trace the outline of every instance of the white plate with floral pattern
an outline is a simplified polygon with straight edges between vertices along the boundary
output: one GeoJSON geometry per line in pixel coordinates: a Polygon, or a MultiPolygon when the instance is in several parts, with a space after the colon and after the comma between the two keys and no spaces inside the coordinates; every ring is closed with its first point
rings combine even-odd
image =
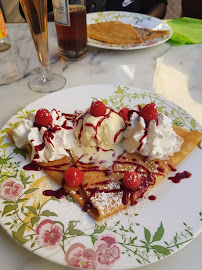
{"type": "Polygon", "coordinates": [[[174,253],[186,245],[198,235],[202,228],[202,201],[201,162],[202,154],[201,145],[195,148],[189,156],[183,160],[177,168],[177,172],[189,171],[193,176],[182,180],[178,185],[167,179],[176,173],[172,171],[160,184],[139,200],[137,205],[131,207],[100,222],[96,222],[86,213],[68,196],[61,199],[43,196],[42,192],[47,189],[56,190],[60,188],[55,182],[42,171],[23,171],[23,166],[31,162],[24,150],[17,149],[8,139],[6,133],[11,128],[16,127],[17,123],[31,111],[44,107],[50,110],[55,108],[67,113],[73,113],[75,109],[85,110],[91,103],[93,97],[100,97],[105,104],[118,110],[125,106],[134,108],[139,104],[143,105],[153,101],[158,106],[158,110],[169,115],[174,123],[189,129],[202,131],[198,123],[185,111],[176,105],[153,93],[129,87],[109,85],[89,85],[63,90],[46,96],[28,105],[11,118],[0,131],[0,217],[1,225],[10,236],[30,251],[42,257],[63,265],[81,268],[94,269],[131,269],[158,261],[174,253]],[[149,194],[156,196],[156,200],[152,201],[148,199],[149,194]]]}
{"type": "Polygon", "coordinates": [[[106,11],[108,12],[103,12],[91,13],[87,14],[87,24],[92,24],[101,22],[112,21],[120,21],[126,24],[130,24],[133,26],[144,28],[148,28],[154,30],[167,30],[169,31],[169,35],[151,40],[145,42],[140,44],[108,44],[104,42],[98,41],[94,39],[90,38],[88,38],[88,45],[92,46],[106,49],[121,50],[130,50],[147,48],[161,44],[165,42],[171,38],[173,31],[172,33],[172,28],[165,22],[157,18],[142,14],[129,12],[117,11],[106,11]]]}

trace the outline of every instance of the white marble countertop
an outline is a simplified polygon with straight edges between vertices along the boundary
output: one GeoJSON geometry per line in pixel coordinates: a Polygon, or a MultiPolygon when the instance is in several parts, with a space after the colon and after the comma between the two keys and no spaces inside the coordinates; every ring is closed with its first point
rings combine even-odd
{"type": "MultiPolygon", "coordinates": [[[[66,88],[83,85],[96,84],[118,84],[152,91],[174,102],[182,107],[191,114],[202,126],[202,78],[201,74],[202,58],[202,45],[189,45],[174,47],[167,43],[148,49],[128,51],[119,51],[107,50],[89,47],[88,53],[84,59],[76,62],[61,62],[58,55],[57,43],[54,23],[49,23],[49,51],[51,67],[51,71],[62,74],[67,80],[66,88]]],[[[35,100],[45,95],[31,91],[28,86],[28,82],[31,75],[40,71],[38,61],[30,33],[26,24],[8,24],[7,29],[11,39],[12,46],[10,50],[0,54],[0,127],[2,127],[10,117],[23,107],[35,100]]],[[[9,270],[13,269],[18,270],[51,270],[56,269],[61,270],[66,268],[45,260],[33,254],[22,247],[6,234],[2,228],[0,228],[0,259],[1,265],[0,269],[9,270]]],[[[173,269],[186,270],[193,268],[195,270],[201,270],[202,233],[187,246],[178,252],[167,258],[159,262],[146,266],[141,269],[150,270],[169,270],[173,269]]]]}

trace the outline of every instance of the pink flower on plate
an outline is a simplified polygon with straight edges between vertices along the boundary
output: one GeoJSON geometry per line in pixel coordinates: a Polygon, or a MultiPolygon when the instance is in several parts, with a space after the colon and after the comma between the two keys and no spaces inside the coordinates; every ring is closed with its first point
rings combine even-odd
{"type": "Polygon", "coordinates": [[[17,181],[16,180],[15,178],[8,178],[0,184],[0,196],[5,199],[8,200],[14,200],[18,199],[23,189],[23,185],[17,181]]]}
{"type": "Polygon", "coordinates": [[[48,249],[55,249],[61,243],[63,235],[61,226],[57,224],[53,221],[49,219],[45,219],[47,220],[43,220],[38,226],[37,225],[36,232],[38,235],[37,239],[39,246],[44,247],[45,247],[48,249]]]}
{"type": "Polygon", "coordinates": [[[118,246],[118,244],[114,235],[112,234],[105,234],[99,236],[97,241],[95,243],[94,247],[95,253],[96,251],[98,265],[99,269],[109,269],[114,262],[120,258],[120,250],[118,246]]]}
{"type": "Polygon", "coordinates": [[[65,255],[65,259],[67,263],[68,266],[76,267],[80,268],[91,269],[96,269],[96,254],[94,250],[92,249],[86,248],[83,244],[79,243],[75,243],[66,251],[65,255]]]}

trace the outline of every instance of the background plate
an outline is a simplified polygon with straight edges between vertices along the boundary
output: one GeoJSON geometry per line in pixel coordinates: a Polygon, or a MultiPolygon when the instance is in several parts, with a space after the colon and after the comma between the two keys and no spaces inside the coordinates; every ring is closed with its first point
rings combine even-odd
{"type": "MultiPolygon", "coordinates": [[[[32,103],[19,112],[7,122],[0,132],[0,210],[1,224],[8,234],[26,248],[42,257],[63,265],[70,265],[81,268],[118,269],[129,269],[152,263],[171,255],[191,241],[202,229],[202,189],[200,160],[202,155],[202,151],[198,146],[178,167],[178,172],[188,171],[192,173],[192,178],[184,179],[178,184],[174,184],[166,178],[160,184],[139,200],[138,204],[100,222],[96,222],[68,197],[58,200],[53,197],[46,197],[42,195],[43,190],[60,188],[42,171],[24,171],[23,166],[31,162],[24,152],[15,148],[9,141],[6,135],[7,130],[16,126],[18,122],[32,110],[36,110],[42,107],[49,109],[55,108],[67,113],[73,113],[75,109],[86,109],[91,103],[93,97],[100,97],[105,104],[118,110],[124,106],[134,107],[138,104],[145,104],[152,101],[157,104],[158,110],[168,114],[172,118],[173,123],[183,126],[188,129],[195,129],[202,130],[195,120],[181,108],[155,94],[130,87],[107,85],[89,85],[63,90],[44,97],[32,103]],[[154,195],[158,198],[154,201],[148,200],[148,195],[154,195]],[[6,186],[8,193],[4,193],[6,186]]],[[[176,173],[172,172],[168,177],[176,173]]]]}
{"type": "Polygon", "coordinates": [[[166,36],[148,41],[141,44],[124,44],[120,45],[116,44],[109,44],[89,38],[88,39],[88,45],[92,46],[106,49],[121,50],[129,50],[147,48],[161,44],[165,42],[172,37],[172,30],[170,26],[165,22],[157,18],[142,14],[136,13],[116,11],[110,11],[108,12],[88,13],[87,16],[87,24],[91,24],[100,22],[113,21],[120,21],[124,23],[143,28],[148,28],[154,30],[169,30],[170,32],[168,36],[166,36]]]}

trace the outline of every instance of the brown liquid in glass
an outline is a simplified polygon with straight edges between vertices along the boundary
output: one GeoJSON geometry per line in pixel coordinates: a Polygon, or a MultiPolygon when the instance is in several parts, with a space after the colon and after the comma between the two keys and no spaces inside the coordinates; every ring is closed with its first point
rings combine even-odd
{"type": "Polygon", "coordinates": [[[70,20],[70,24],[69,26],[63,25],[56,23],[56,28],[58,40],[58,44],[61,55],[65,57],[65,56],[75,58],[83,56],[87,51],[87,38],[86,17],[86,10],[84,6],[69,5],[69,10],[70,20]]]}

